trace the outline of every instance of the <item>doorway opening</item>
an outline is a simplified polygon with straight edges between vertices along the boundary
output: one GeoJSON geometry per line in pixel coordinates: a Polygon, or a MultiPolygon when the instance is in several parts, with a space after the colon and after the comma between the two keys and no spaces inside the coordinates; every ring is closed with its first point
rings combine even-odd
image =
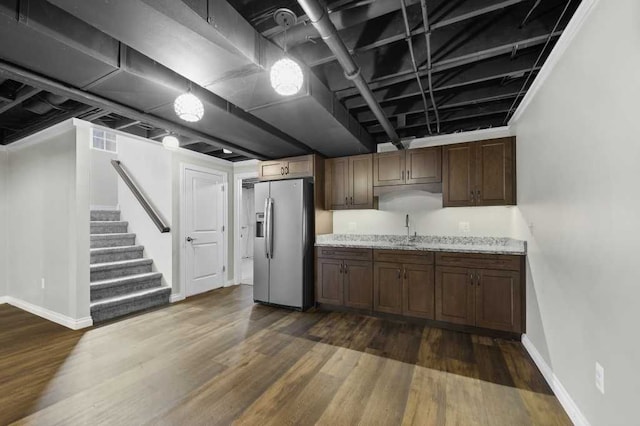
{"type": "Polygon", "coordinates": [[[255,227],[255,221],[254,186],[258,181],[255,173],[246,173],[248,174],[236,175],[236,216],[237,224],[236,228],[237,232],[236,236],[235,247],[236,260],[235,264],[236,270],[236,283],[243,284],[253,285],[253,266],[255,227]]]}

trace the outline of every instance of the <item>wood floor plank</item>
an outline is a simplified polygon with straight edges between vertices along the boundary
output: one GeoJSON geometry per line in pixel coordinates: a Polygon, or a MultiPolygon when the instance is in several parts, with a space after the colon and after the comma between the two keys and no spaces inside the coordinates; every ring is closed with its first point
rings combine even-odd
{"type": "Polygon", "coordinates": [[[79,331],[70,330],[7,305],[0,305],[0,424],[87,425],[115,424],[264,425],[270,424],[377,425],[570,425],[569,419],[520,342],[507,341],[349,313],[299,312],[254,304],[251,286],[237,286],[221,289],[166,307],[79,331]]]}

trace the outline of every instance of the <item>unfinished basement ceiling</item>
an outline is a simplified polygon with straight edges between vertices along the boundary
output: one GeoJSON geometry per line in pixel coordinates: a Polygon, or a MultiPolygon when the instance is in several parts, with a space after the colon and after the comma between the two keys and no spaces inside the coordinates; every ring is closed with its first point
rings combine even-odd
{"type": "MultiPolygon", "coordinates": [[[[388,142],[388,137],[356,89],[351,84],[313,26],[307,22],[297,1],[285,0],[185,0],[181,1],[121,0],[88,3],[78,0],[0,0],[0,144],[8,144],[73,116],[111,128],[160,141],[169,132],[178,136],[183,147],[233,161],[254,158],[272,158],[317,152],[331,157],[375,151],[375,143],[388,142]],[[269,85],[268,71],[271,60],[280,56],[284,36],[273,20],[273,12],[282,6],[293,9],[301,19],[287,34],[289,52],[302,63],[306,77],[301,95],[280,99],[269,85]],[[173,99],[191,87],[205,104],[205,119],[195,124],[180,121],[172,111],[173,99]],[[130,24],[139,13],[149,25],[130,24]],[[159,24],[167,31],[156,31],[159,24]],[[223,148],[234,153],[224,155],[223,148]]],[[[502,126],[513,113],[578,6],[580,0],[426,0],[431,50],[427,56],[423,10],[420,0],[406,0],[406,25],[401,0],[342,0],[329,2],[330,17],[401,139],[502,126]],[[405,32],[409,27],[420,83],[416,79],[405,32]],[[432,60],[432,91],[428,83],[428,59],[432,60]]]]}
{"type": "MultiPolygon", "coordinates": [[[[426,0],[427,19],[430,30],[433,102],[429,93],[426,39],[421,0],[338,0],[327,2],[331,19],[387,115],[401,138],[422,137],[437,133],[436,110],[439,118],[440,134],[502,126],[514,112],[578,6],[580,0],[426,0]],[[429,122],[428,126],[421,92],[413,69],[402,8],[403,1],[406,7],[406,16],[421,84],[426,93],[429,122]]],[[[287,38],[290,53],[311,68],[313,72],[337,97],[378,142],[387,142],[388,138],[359,93],[345,77],[343,71],[295,0],[230,0],[231,4],[263,35],[281,44],[284,36],[271,17],[276,8],[288,7],[301,17],[296,27],[288,31],[287,38]]]]}

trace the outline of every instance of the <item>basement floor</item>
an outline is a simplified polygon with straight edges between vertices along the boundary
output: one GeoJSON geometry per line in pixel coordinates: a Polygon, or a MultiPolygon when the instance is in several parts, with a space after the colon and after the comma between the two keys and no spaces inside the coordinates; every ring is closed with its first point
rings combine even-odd
{"type": "Polygon", "coordinates": [[[7,305],[0,305],[0,424],[140,424],[270,424],[389,425],[404,424],[427,425],[570,425],[570,420],[520,343],[342,313],[299,313],[253,304],[250,286],[236,286],[217,290],[165,308],[81,331],[72,331],[7,305]]]}

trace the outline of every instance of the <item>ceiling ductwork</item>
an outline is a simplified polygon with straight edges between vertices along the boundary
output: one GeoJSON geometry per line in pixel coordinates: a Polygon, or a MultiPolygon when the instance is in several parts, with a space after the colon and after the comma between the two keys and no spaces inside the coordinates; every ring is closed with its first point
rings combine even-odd
{"type": "Polygon", "coordinates": [[[275,92],[270,84],[268,71],[273,63],[282,58],[284,54],[281,48],[261,35],[226,1],[190,0],[123,0],[84,2],[73,0],[47,0],[53,4],[201,86],[326,156],[339,156],[375,151],[375,145],[370,135],[349,113],[328,88],[303,63],[304,84],[299,94],[289,97],[282,97],[275,92]]]}
{"type": "MultiPolygon", "coordinates": [[[[29,0],[29,8],[20,8],[17,1],[0,0],[0,73],[14,80],[34,85],[32,73],[70,89],[75,94],[85,94],[86,99],[76,99],[89,105],[100,106],[96,99],[105,99],[117,105],[125,106],[137,116],[148,122],[164,123],[174,128],[182,128],[199,140],[256,158],[272,158],[309,153],[312,149],[275,127],[209,91],[194,85],[182,76],[44,0],[29,0]],[[173,100],[191,88],[204,104],[207,119],[188,125],[177,118],[173,109],[173,100]],[[20,69],[29,70],[29,75],[20,76],[20,69]]],[[[54,92],[56,84],[49,87],[55,95],[68,96],[65,90],[54,92]]],[[[42,109],[41,100],[34,98],[33,108],[42,109]]],[[[110,17],[115,21],[121,19],[110,17]]]]}

